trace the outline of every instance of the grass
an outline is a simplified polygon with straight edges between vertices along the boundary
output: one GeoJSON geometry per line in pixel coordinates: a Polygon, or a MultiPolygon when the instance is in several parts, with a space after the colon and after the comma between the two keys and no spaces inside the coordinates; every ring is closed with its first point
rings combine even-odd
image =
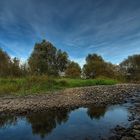
{"type": "Polygon", "coordinates": [[[119,82],[115,81],[117,80],[103,78],[93,79],[78,79],[60,78],[54,78],[56,79],[49,78],[46,76],[41,76],[39,77],[35,76],[31,76],[33,77],[21,78],[12,78],[0,79],[0,95],[16,95],[20,96],[34,94],[48,93],[48,91],[54,91],[67,88],[80,87],[98,85],[113,85],[119,82]]]}

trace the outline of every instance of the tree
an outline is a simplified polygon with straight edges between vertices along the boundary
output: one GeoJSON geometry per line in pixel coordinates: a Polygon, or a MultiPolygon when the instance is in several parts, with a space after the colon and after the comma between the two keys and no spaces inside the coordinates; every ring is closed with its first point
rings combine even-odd
{"type": "Polygon", "coordinates": [[[72,61],[71,63],[70,61],[65,72],[67,77],[76,78],[80,77],[81,75],[81,69],[78,63],[72,61]]]}
{"type": "Polygon", "coordinates": [[[22,71],[20,65],[20,60],[19,59],[15,57],[15,58],[12,59],[11,68],[10,66],[11,76],[18,77],[22,75],[22,71]]]}
{"type": "Polygon", "coordinates": [[[57,50],[56,47],[52,46],[54,45],[49,42],[44,40],[40,43],[35,44],[34,50],[33,51],[28,61],[31,72],[35,74],[43,74],[54,75],[58,75],[59,70],[60,71],[64,71],[64,70],[66,67],[68,61],[68,57],[66,53],[67,52],[62,52],[61,50],[57,50]]]}
{"type": "Polygon", "coordinates": [[[113,69],[112,68],[113,65],[110,63],[105,62],[102,57],[96,54],[89,54],[86,58],[86,63],[83,68],[83,71],[87,79],[88,78],[96,78],[100,76],[111,77],[113,77],[114,73],[113,69]]]}
{"type": "Polygon", "coordinates": [[[17,58],[16,57],[12,59],[8,54],[1,49],[0,50],[0,77],[9,77],[7,76],[17,77],[22,76],[23,72],[22,74],[21,64],[20,66],[20,60],[17,58]]]}
{"type": "Polygon", "coordinates": [[[0,50],[0,77],[5,77],[11,74],[10,73],[11,60],[8,54],[1,49],[0,50]]]}
{"type": "Polygon", "coordinates": [[[57,63],[57,68],[60,72],[64,72],[67,66],[68,62],[68,56],[66,52],[63,52],[59,49],[57,52],[57,61],[56,65],[57,63]]]}
{"type": "Polygon", "coordinates": [[[21,65],[21,72],[22,74],[20,75],[25,76],[29,75],[29,67],[27,62],[23,63],[21,65]]]}
{"type": "Polygon", "coordinates": [[[128,80],[132,80],[136,81],[140,80],[140,55],[132,55],[134,56],[130,56],[121,63],[120,62],[120,67],[121,71],[126,78],[128,80]]]}

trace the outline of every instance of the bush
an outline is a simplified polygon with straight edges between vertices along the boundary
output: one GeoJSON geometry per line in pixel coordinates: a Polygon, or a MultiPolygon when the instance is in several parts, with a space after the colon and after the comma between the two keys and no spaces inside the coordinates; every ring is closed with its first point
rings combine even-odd
{"type": "Polygon", "coordinates": [[[68,82],[65,80],[61,80],[58,82],[60,86],[64,86],[62,87],[68,86],[68,82]]]}
{"type": "Polygon", "coordinates": [[[32,83],[36,83],[48,81],[48,76],[47,75],[35,76],[34,75],[32,76],[27,77],[27,82],[32,83]]]}

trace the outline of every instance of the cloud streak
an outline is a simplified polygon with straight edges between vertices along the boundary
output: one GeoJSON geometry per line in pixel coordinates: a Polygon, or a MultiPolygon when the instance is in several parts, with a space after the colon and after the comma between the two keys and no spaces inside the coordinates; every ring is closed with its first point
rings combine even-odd
{"type": "Polygon", "coordinates": [[[39,0],[0,0],[0,40],[1,46],[11,54],[26,59],[30,54],[26,52],[31,52],[35,42],[45,38],[49,40],[54,43],[57,47],[62,49],[68,52],[70,57],[80,62],[81,66],[84,62],[84,57],[89,53],[98,53],[102,55],[105,59],[114,63],[118,63],[128,56],[134,53],[140,53],[140,40],[139,42],[140,32],[139,28],[140,22],[140,0],[107,0],[109,1],[103,0],[62,0],[39,0]]]}

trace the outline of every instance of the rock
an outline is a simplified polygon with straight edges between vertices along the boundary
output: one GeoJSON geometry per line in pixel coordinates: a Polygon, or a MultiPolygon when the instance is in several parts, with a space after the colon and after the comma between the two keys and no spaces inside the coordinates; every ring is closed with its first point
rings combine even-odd
{"type": "Polygon", "coordinates": [[[116,133],[117,134],[122,135],[126,132],[126,128],[125,128],[121,126],[117,125],[115,129],[114,129],[116,133]]]}
{"type": "Polygon", "coordinates": [[[120,140],[121,137],[118,135],[114,135],[112,136],[111,136],[107,139],[110,140],[120,140]]]}
{"type": "MultiPolygon", "coordinates": [[[[42,109],[54,107],[76,106],[83,106],[90,103],[95,104],[103,104],[108,105],[117,103],[118,104],[130,97],[132,98],[139,90],[140,92],[140,85],[134,84],[117,84],[119,85],[101,86],[97,86],[85,87],[69,89],[52,93],[44,95],[29,95],[25,97],[1,97],[0,100],[0,113],[5,113],[6,111],[8,115],[11,112],[15,113],[20,112],[18,113],[23,113],[30,110],[32,112],[42,109]]],[[[137,97],[140,97],[139,95],[133,98],[133,99],[136,104],[136,109],[132,110],[132,112],[136,112],[138,115],[138,110],[140,116],[139,102],[140,98],[137,97]],[[137,99],[137,103],[135,102],[137,99]]],[[[129,119],[131,120],[136,119],[133,117],[129,119]]]]}
{"type": "Polygon", "coordinates": [[[134,127],[134,129],[139,130],[140,130],[140,125],[139,124],[135,124],[134,127]]]}
{"type": "Polygon", "coordinates": [[[120,139],[122,140],[136,140],[132,137],[129,137],[125,136],[120,139]]]}
{"type": "Polygon", "coordinates": [[[134,134],[137,135],[139,134],[140,136],[140,130],[133,129],[134,134]]]}
{"type": "Polygon", "coordinates": [[[128,121],[132,121],[135,120],[135,116],[133,115],[131,115],[128,120],[128,121]]]}
{"type": "Polygon", "coordinates": [[[138,135],[135,135],[135,139],[138,140],[140,140],[140,134],[136,134],[138,135]]]}
{"type": "Polygon", "coordinates": [[[138,120],[136,120],[132,123],[133,127],[135,125],[140,125],[140,120],[136,119],[138,120]]]}

